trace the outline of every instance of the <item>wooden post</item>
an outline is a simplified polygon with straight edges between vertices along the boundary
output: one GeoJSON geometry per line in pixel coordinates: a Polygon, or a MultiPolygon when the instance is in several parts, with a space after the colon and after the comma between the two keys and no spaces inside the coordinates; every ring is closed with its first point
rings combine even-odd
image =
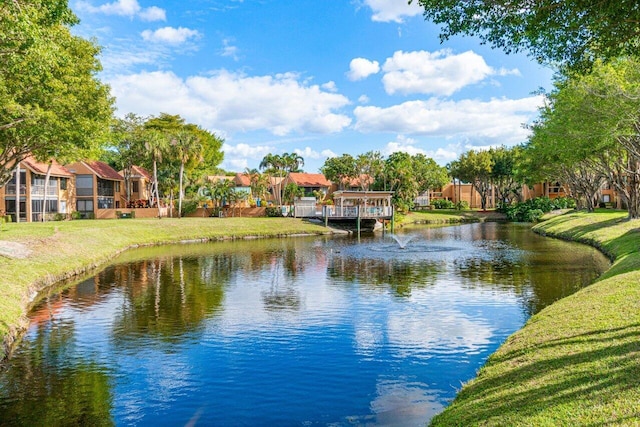
{"type": "Polygon", "coordinates": [[[360,206],[356,206],[357,214],[357,233],[359,238],[360,236],[360,231],[361,227],[360,220],[361,222],[360,213],[360,206]]]}
{"type": "Polygon", "coordinates": [[[395,214],[395,211],[393,206],[391,206],[392,211],[391,220],[391,233],[394,233],[395,214]]]}

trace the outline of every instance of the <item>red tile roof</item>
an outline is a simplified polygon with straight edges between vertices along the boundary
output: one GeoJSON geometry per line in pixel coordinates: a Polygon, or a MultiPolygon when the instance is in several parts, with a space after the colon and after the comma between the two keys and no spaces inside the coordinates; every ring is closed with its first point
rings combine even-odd
{"type": "Polygon", "coordinates": [[[235,182],[237,186],[241,186],[248,187],[251,185],[251,181],[249,177],[246,175],[242,173],[237,173],[234,178],[234,182],[235,182]]]}
{"type": "MultiPolygon", "coordinates": [[[[152,180],[152,177],[150,173],[144,168],[140,166],[133,165],[132,168],[132,175],[135,176],[141,176],[146,179],[150,181],[152,180]]],[[[124,170],[122,170],[117,172],[122,178],[124,178],[124,170]]]]}
{"type": "Polygon", "coordinates": [[[290,173],[289,178],[299,186],[306,187],[331,187],[331,182],[327,180],[323,174],[297,173],[290,173]]]}
{"type": "Polygon", "coordinates": [[[123,177],[114,169],[106,163],[98,161],[85,161],[84,164],[92,170],[93,170],[98,177],[104,179],[118,181],[123,181],[123,177]]]}
{"type": "MultiPolygon", "coordinates": [[[[22,161],[22,165],[26,167],[37,174],[42,175],[46,175],[48,167],[48,163],[37,162],[32,156],[26,158],[22,161]]],[[[65,168],[56,161],[52,159],[52,166],[50,172],[51,176],[62,177],[72,177],[73,175],[65,168]]]]}

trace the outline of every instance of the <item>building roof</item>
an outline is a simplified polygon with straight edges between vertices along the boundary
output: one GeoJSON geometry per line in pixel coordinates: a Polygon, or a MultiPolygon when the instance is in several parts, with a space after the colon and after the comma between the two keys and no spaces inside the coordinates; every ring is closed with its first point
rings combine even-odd
{"type": "Polygon", "coordinates": [[[327,180],[323,174],[299,173],[293,173],[293,172],[289,174],[289,178],[297,185],[303,187],[331,187],[331,182],[327,180]]]}
{"type": "Polygon", "coordinates": [[[106,163],[99,161],[84,161],[83,163],[93,171],[99,178],[104,179],[118,181],[123,181],[123,177],[114,169],[106,163]]]}
{"type": "MultiPolygon", "coordinates": [[[[29,169],[33,172],[40,175],[46,175],[48,168],[48,163],[37,162],[31,155],[22,161],[22,165],[29,169]]],[[[50,175],[57,177],[64,177],[69,178],[73,176],[72,173],[63,166],[59,164],[56,160],[52,159],[50,175]]]]}
{"type": "MultiPolygon", "coordinates": [[[[133,177],[141,177],[147,179],[145,180],[151,181],[152,177],[150,173],[144,168],[140,166],[133,165],[131,168],[132,176],[133,177]]],[[[118,171],[119,175],[124,178],[124,170],[118,171]]]]}
{"type": "Polygon", "coordinates": [[[250,177],[242,173],[236,173],[234,180],[237,186],[241,186],[248,187],[252,184],[251,183],[250,177]]]}

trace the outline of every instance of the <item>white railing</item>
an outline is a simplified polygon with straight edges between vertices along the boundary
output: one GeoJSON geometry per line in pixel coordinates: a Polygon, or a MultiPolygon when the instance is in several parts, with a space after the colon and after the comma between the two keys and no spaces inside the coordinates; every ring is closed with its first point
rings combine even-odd
{"type": "MultiPolygon", "coordinates": [[[[32,196],[43,196],[44,194],[44,185],[32,185],[30,190],[32,196]]],[[[48,186],[47,187],[47,196],[56,196],[57,198],[58,192],[57,185],[50,185],[48,186]]]]}
{"type": "Polygon", "coordinates": [[[372,206],[324,206],[323,212],[323,216],[337,218],[372,218],[391,217],[393,213],[393,208],[389,206],[380,207],[372,206]]]}
{"type": "Polygon", "coordinates": [[[301,218],[316,217],[322,217],[322,209],[314,205],[310,206],[300,206],[296,205],[294,209],[294,213],[295,217],[301,218]]]}

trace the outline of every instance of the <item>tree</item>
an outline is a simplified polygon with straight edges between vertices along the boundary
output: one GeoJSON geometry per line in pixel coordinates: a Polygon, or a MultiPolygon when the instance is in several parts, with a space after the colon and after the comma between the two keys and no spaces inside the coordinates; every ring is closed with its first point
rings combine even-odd
{"type": "Polygon", "coordinates": [[[182,204],[184,197],[184,178],[185,164],[192,162],[202,162],[202,147],[196,135],[186,130],[181,130],[172,137],[171,144],[176,157],[180,163],[179,180],[179,191],[178,216],[182,217],[182,204]]]}
{"type": "Polygon", "coordinates": [[[256,169],[252,169],[246,168],[244,175],[248,177],[250,181],[251,194],[257,198],[262,199],[267,195],[269,186],[269,180],[267,175],[261,173],[256,169]]]}
{"type": "Polygon", "coordinates": [[[158,162],[162,162],[163,155],[169,150],[169,141],[166,136],[157,130],[150,129],[145,131],[143,136],[145,145],[146,152],[151,156],[153,167],[152,199],[151,204],[152,207],[156,202],[158,210],[158,218],[161,218],[161,211],[159,187],[158,172],[158,167],[157,169],[158,162]]]}
{"type": "Polygon", "coordinates": [[[489,152],[492,158],[491,180],[495,189],[499,207],[503,207],[510,204],[515,200],[521,200],[520,190],[522,187],[522,175],[517,172],[519,159],[521,155],[522,147],[516,146],[509,148],[504,146],[497,148],[491,148],[489,152]]]}
{"type": "Polygon", "coordinates": [[[417,183],[413,178],[412,161],[411,156],[405,152],[395,152],[388,157],[385,162],[384,174],[388,182],[389,190],[394,192],[393,199],[395,205],[401,210],[408,211],[413,205],[413,200],[418,193],[417,188],[417,183]]]}
{"type": "Polygon", "coordinates": [[[557,159],[555,163],[572,171],[575,167],[586,168],[606,177],[625,200],[630,219],[640,218],[640,63],[637,59],[623,58],[607,64],[596,62],[591,73],[584,75],[576,75],[556,81],[555,90],[547,96],[549,102],[541,112],[541,118],[532,127],[533,133],[527,147],[529,152],[543,153],[548,158],[557,159]]]}
{"type": "Polygon", "coordinates": [[[329,181],[337,183],[340,190],[344,190],[347,183],[359,176],[356,161],[350,154],[344,154],[338,157],[331,157],[326,159],[324,165],[319,169],[329,181]]]}
{"type": "Polygon", "coordinates": [[[130,192],[131,188],[130,180],[133,166],[139,163],[143,157],[144,145],[142,135],[144,120],[145,119],[133,113],[128,113],[123,119],[118,118],[114,119],[111,128],[111,136],[110,141],[102,155],[102,159],[108,163],[117,170],[123,170],[125,185],[127,203],[129,203],[131,196],[130,192]]]}
{"type": "Polygon", "coordinates": [[[358,173],[357,179],[359,180],[362,190],[368,191],[370,186],[382,173],[384,169],[384,161],[379,151],[370,151],[368,152],[357,156],[356,161],[356,166],[358,173]]]}
{"type": "Polygon", "coordinates": [[[304,165],[304,158],[296,153],[284,153],[282,156],[283,165],[285,170],[290,173],[292,172],[296,173],[298,172],[302,172],[302,168],[304,165]]]}
{"type": "Polygon", "coordinates": [[[454,177],[462,181],[471,183],[480,196],[481,200],[481,209],[486,211],[488,194],[491,188],[492,158],[491,154],[487,151],[480,151],[470,150],[461,155],[455,164],[451,165],[449,169],[454,177]]]}
{"type": "Polygon", "coordinates": [[[530,0],[522,1],[500,0],[489,1],[445,0],[416,0],[425,10],[424,17],[442,26],[440,40],[444,41],[455,35],[465,34],[478,37],[485,43],[503,50],[508,53],[526,51],[540,63],[563,64],[573,69],[588,70],[596,59],[614,59],[622,55],[633,55],[637,53],[639,37],[640,11],[636,2],[622,1],[598,2],[583,0],[564,2],[553,0],[530,0]]]}
{"type": "Polygon", "coordinates": [[[414,177],[417,183],[417,188],[418,194],[428,191],[434,190],[442,187],[450,181],[449,174],[446,168],[438,165],[433,159],[429,158],[422,154],[417,154],[412,157],[414,177]]]}
{"type": "MultiPolygon", "coordinates": [[[[216,170],[223,157],[221,150],[223,140],[212,133],[194,124],[185,123],[184,119],[178,115],[173,115],[162,113],[157,117],[151,117],[145,123],[145,131],[156,131],[169,141],[169,148],[163,157],[162,171],[158,171],[158,177],[165,180],[172,176],[178,175],[179,212],[181,212],[182,200],[185,195],[185,183],[191,177],[204,175],[208,172],[216,170]]],[[[174,178],[165,185],[171,191],[176,182],[174,178]]],[[[164,186],[159,181],[158,188],[164,186]]],[[[152,162],[153,155],[147,158],[152,162]]]]}
{"type": "Polygon", "coordinates": [[[4,186],[9,180],[16,165],[30,154],[41,160],[55,156],[59,158],[78,156],[97,152],[97,148],[106,138],[112,114],[113,99],[109,96],[109,88],[95,77],[101,68],[98,58],[100,51],[96,44],[71,34],[70,27],[78,22],[77,18],[68,7],[65,0],[13,0],[4,2],[0,8],[0,186],[4,186]]]}

